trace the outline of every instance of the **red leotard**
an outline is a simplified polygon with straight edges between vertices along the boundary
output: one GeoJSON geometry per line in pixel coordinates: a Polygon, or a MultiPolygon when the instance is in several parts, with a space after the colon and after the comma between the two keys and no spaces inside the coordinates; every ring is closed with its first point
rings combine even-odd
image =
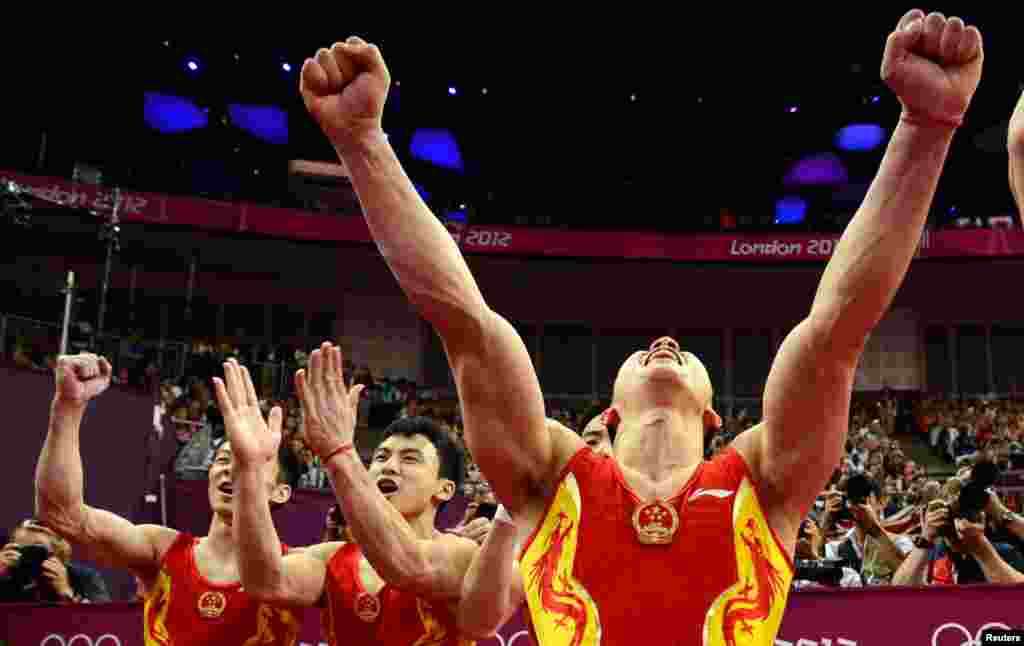
{"type": "Polygon", "coordinates": [[[355,543],[346,543],[329,560],[326,587],[326,601],[322,616],[323,627],[330,646],[378,645],[387,646],[471,646],[474,641],[459,637],[454,616],[447,604],[430,602],[385,583],[376,595],[370,595],[364,590],[359,574],[359,567],[362,556],[360,548],[355,543]]]}
{"type": "MultiPolygon", "coordinates": [[[[163,558],[156,582],[146,595],[144,611],[144,638],[146,646],[249,646],[254,645],[294,646],[302,620],[295,610],[272,606],[255,600],[242,590],[241,583],[215,583],[209,581],[198,572],[193,553],[199,539],[181,532],[163,558]]],[[[282,553],[288,548],[282,544],[282,553]]]]}
{"type": "Polygon", "coordinates": [[[634,521],[634,513],[643,502],[629,489],[616,462],[585,447],[573,456],[561,475],[548,508],[523,550],[520,564],[534,638],[542,646],[577,646],[643,644],[702,646],[771,646],[780,626],[793,574],[792,562],[767,523],[746,463],[733,447],[700,466],[683,488],[666,503],[678,514],[678,526],[670,544],[642,544],[633,522],[655,532],[671,527],[675,521],[667,507],[650,509],[634,521]]]}

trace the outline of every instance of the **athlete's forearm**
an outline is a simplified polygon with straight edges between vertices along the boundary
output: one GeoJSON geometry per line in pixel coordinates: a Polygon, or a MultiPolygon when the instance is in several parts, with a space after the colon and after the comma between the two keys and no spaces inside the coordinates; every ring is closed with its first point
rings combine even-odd
{"type": "Polygon", "coordinates": [[[274,598],[282,595],[286,580],[281,549],[281,543],[272,519],[264,478],[257,465],[247,466],[238,465],[236,469],[233,485],[235,498],[233,512],[239,549],[239,565],[242,584],[250,593],[262,598],[274,598]]]}
{"type": "Polygon", "coordinates": [[[811,318],[817,328],[827,332],[828,347],[840,353],[856,354],[887,309],[904,277],[917,248],[954,134],[951,127],[918,125],[901,121],[896,128],[877,174],[862,205],[845,230],[823,275],[812,307],[811,318]]]}
{"type": "Polygon", "coordinates": [[[1003,559],[995,548],[988,540],[984,539],[982,546],[972,554],[982,569],[988,582],[1002,584],[1015,584],[1024,583],[1024,573],[1018,572],[1003,559]]]}
{"type": "Polygon", "coordinates": [[[878,534],[876,538],[879,548],[879,558],[891,568],[896,569],[904,562],[905,556],[895,543],[891,535],[883,529],[878,534]]]}
{"type": "Polygon", "coordinates": [[[354,450],[335,455],[326,466],[342,513],[354,538],[373,567],[384,580],[401,587],[417,587],[430,578],[432,568],[419,539],[400,513],[381,493],[354,450]]]}
{"type": "Polygon", "coordinates": [[[458,329],[461,317],[475,315],[485,309],[483,298],[453,238],[420,197],[383,133],[379,132],[365,138],[360,147],[338,152],[349,172],[373,238],[400,285],[412,302],[444,339],[447,331],[458,329]]]}
{"type": "Polygon", "coordinates": [[[914,549],[903,561],[899,566],[893,576],[892,581],[892,585],[918,586],[927,584],[926,576],[930,560],[930,555],[928,550],[924,549],[914,549]]]}
{"type": "Polygon", "coordinates": [[[78,536],[83,529],[85,511],[83,497],[83,470],[79,445],[79,431],[86,408],[84,403],[66,402],[55,396],[51,406],[48,432],[37,464],[35,478],[35,515],[39,522],[70,538],[78,536]]]}
{"type": "Polygon", "coordinates": [[[488,639],[507,621],[523,601],[519,570],[516,564],[517,538],[516,525],[496,519],[483,544],[468,568],[462,586],[462,595],[458,607],[457,618],[460,628],[465,634],[478,639],[488,639]]]}
{"type": "Polygon", "coordinates": [[[1011,191],[1014,197],[1020,215],[1024,219],[1024,93],[1019,100],[1012,117],[1008,140],[1009,166],[1009,179],[1011,191]]]}

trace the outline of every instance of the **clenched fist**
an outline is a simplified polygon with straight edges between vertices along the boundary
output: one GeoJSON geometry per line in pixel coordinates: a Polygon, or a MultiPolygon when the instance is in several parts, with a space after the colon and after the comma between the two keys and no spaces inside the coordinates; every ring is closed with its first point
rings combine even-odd
{"type": "Polygon", "coordinates": [[[959,17],[946,18],[941,12],[926,15],[916,8],[905,15],[888,38],[883,59],[881,73],[882,78],[897,95],[902,105],[905,116],[926,121],[956,125],[961,123],[980,81],[984,59],[982,37],[976,26],[966,26],[959,17]]]}
{"type": "Polygon", "coordinates": [[[76,355],[63,355],[58,358],[55,371],[56,375],[56,399],[62,402],[82,405],[101,394],[109,387],[112,374],[112,368],[105,358],[90,353],[83,353],[76,355]]]}
{"type": "Polygon", "coordinates": [[[354,36],[345,41],[336,43],[329,49],[319,49],[315,58],[306,60],[301,71],[300,90],[307,109],[320,126],[324,133],[339,152],[356,146],[368,137],[378,136],[382,133],[381,120],[390,84],[390,75],[378,47],[354,36]]]}

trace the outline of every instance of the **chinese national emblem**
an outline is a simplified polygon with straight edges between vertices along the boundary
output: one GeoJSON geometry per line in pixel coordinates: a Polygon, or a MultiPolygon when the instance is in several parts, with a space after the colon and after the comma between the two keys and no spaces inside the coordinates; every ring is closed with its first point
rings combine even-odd
{"type": "Polygon", "coordinates": [[[226,606],[226,599],[223,593],[216,591],[207,591],[200,596],[198,602],[198,610],[201,616],[206,619],[214,619],[218,618],[224,613],[226,606]]]}
{"type": "Polygon", "coordinates": [[[678,529],[680,520],[678,513],[672,505],[659,499],[655,499],[638,506],[633,514],[632,523],[640,544],[661,545],[671,544],[678,529]]]}
{"type": "Polygon", "coordinates": [[[365,622],[370,623],[375,622],[380,613],[381,607],[379,599],[375,596],[361,591],[355,600],[354,608],[356,615],[365,622]]]}

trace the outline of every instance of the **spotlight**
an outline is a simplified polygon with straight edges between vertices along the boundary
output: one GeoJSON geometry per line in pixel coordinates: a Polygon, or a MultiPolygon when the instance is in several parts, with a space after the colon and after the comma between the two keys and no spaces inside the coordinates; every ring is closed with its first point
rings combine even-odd
{"type": "Polygon", "coordinates": [[[282,62],[282,69],[286,72],[290,72],[292,71],[292,67],[288,62],[284,62],[283,64],[282,62]]]}
{"type": "Polygon", "coordinates": [[[457,94],[457,89],[453,86],[449,86],[448,90],[448,94],[451,96],[456,96],[457,94]]]}
{"type": "Polygon", "coordinates": [[[798,112],[798,106],[793,105],[788,108],[788,113],[793,114],[798,112]]]}
{"type": "Polygon", "coordinates": [[[189,59],[186,64],[187,69],[195,73],[199,68],[199,64],[197,60],[193,59],[189,59]]]}

